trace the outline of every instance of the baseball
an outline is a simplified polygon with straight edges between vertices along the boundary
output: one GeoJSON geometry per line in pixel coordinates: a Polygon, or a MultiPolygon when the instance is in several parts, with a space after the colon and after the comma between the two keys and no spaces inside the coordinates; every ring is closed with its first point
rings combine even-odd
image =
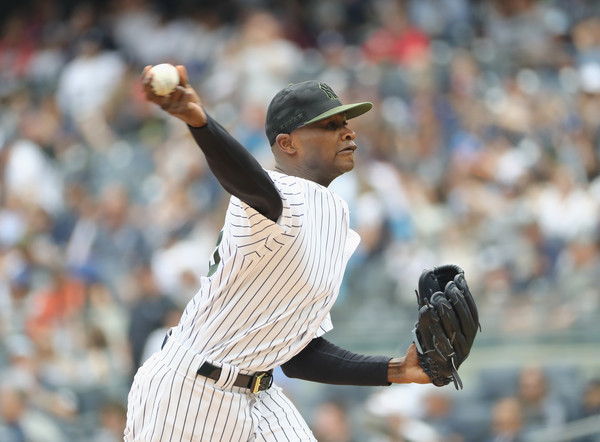
{"type": "Polygon", "coordinates": [[[152,75],[151,85],[156,95],[163,96],[170,94],[176,87],[179,83],[179,74],[175,66],[167,63],[164,63],[153,66],[149,71],[152,75]]]}

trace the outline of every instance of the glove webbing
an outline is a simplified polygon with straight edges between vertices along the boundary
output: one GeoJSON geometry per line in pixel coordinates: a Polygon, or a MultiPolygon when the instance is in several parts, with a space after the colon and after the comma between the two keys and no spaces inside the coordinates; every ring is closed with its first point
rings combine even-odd
{"type": "MultiPolygon", "coordinates": [[[[463,387],[463,383],[459,375],[455,364],[454,357],[454,353],[450,355],[450,359],[452,366],[451,371],[452,369],[452,375],[451,379],[453,382],[456,390],[461,390],[463,387]]],[[[416,332],[417,330],[415,327],[412,331],[413,336],[413,340],[417,348],[418,352],[420,356],[425,357],[426,353],[423,350],[419,343],[419,339],[416,332]]],[[[428,351],[434,351],[433,349],[428,351]]]]}

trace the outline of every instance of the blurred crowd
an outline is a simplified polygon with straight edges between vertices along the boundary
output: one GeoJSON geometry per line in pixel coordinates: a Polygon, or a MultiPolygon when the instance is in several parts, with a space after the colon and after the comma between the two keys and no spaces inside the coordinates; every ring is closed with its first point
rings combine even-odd
{"type": "Polygon", "coordinates": [[[600,431],[598,417],[600,410],[600,379],[590,380],[574,395],[571,391],[575,385],[563,378],[573,374],[570,368],[563,367],[550,369],[531,363],[517,369],[491,370],[483,372],[475,388],[458,392],[433,386],[399,385],[380,389],[363,399],[359,408],[355,407],[356,398],[341,394],[342,390],[331,393],[313,409],[313,428],[318,441],[333,442],[371,441],[376,442],[545,442],[551,441],[596,442],[600,431]]]}
{"type": "MultiPolygon", "coordinates": [[[[336,180],[331,186],[349,202],[353,227],[363,239],[351,261],[333,319],[347,336],[360,335],[362,345],[395,348],[392,337],[409,330],[416,314],[414,292],[421,269],[444,263],[460,264],[477,299],[487,339],[553,333],[583,335],[595,343],[600,335],[600,299],[595,281],[600,268],[600,3],[593,0],[234,0],[210,1],[122,0],[102,1],[28,0],[0,7],[0,441],[121,441],[128,387],[138,366],[159,347],[166,329],[174,324],[206,273],[228,198],[214,178],[185,126],[143,99],[139,77],[144,66],[166,62],[185,65],[209,113],[226,126],[268,169],[273,164],[264,131],[265,110],[273,94],[288,83],[314,78],[327,83],[346,101],[373,101],[374,110],[351,122],[359,146],[355,171],[336,180]]],[[[530,413],[516,381],[494,396],[466,395],[469,401],[439,394],[439,403],[398,387],[400,398],[385,399],[378,391],[360,405],[322,400],[310,422],[323,442],[420,440],[475,441],[523,441],[530,413]],[[373,402],[416,404],[417,399],[430,403],[440,416],[368,410],[373,402]],[[372,417],[371,433],[361,440],[351,430],[354,410],[372,417]],[[406,420],[427,432],[416,438],[400,430],[406,420]],[[447,414],[466,409],[478,410],[451,420],[447,414]],[[467,422],[466,428],[449,428],[447,422],[467,422]]],[[[537,430],[599,413],[598,382],[579,372],[573,381],[568,405],[545,405],[537,430]]],[[[480,393],[498,381],[482,377],[480,393]]]]}

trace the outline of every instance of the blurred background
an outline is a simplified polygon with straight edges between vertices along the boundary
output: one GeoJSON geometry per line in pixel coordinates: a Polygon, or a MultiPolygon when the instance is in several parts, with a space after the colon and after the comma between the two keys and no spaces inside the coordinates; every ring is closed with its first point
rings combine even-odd
{"type": "Polygon", "coordinates": [[[145,65],[167,62],[185,65],[209,112],[232,132],[267,168],[273,165],[263,126],[266,107],[276,91],[291,82],[315,78],[327,83],[346,101],[373,101],[374,110],[349,124],[357,133],[356,169],[331,185],[349,202],[353,227],[362,236],[332,315],[335,328],[327,338],[358,353],[400,355],[408,348],[416,315],[416,285],[421,269],[450,262],[462,266],[480,308],[482,331],[469,358],[461,368],[465,390],[410,385],[379,388],[327,386],[289,379],[278,371],[275,378],[301,410],[320,442],[600,441],[600,241],[600,2],[593,0],[266,0],[92,1],[24,0],[0,4],[0,441],[74,441],[105,442],[122,440],[128,389],[136,369],[156,349],[198,287],[223,221],[228,195],[219,187],[184,125],[143,100],[139,77],[145,65]]]}

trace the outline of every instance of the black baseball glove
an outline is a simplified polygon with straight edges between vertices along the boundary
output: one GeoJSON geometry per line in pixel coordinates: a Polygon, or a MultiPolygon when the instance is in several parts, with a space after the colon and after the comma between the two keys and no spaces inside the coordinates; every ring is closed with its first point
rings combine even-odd
{"type": "Polygon", "coordinates": [[[480,325],[476,304],[471,294],[465,279],[463,270],[455,265],[445,265],[422,271],[419,281],[417,295],[419,306],[418,318],[413,331],[414,339],[418,352],[419,362],[423,369],[428,375],[435,386],[442,386],[454,381],[455,389],[462,389],[462,383],[457,370],[469,353],[480,325]]]}

